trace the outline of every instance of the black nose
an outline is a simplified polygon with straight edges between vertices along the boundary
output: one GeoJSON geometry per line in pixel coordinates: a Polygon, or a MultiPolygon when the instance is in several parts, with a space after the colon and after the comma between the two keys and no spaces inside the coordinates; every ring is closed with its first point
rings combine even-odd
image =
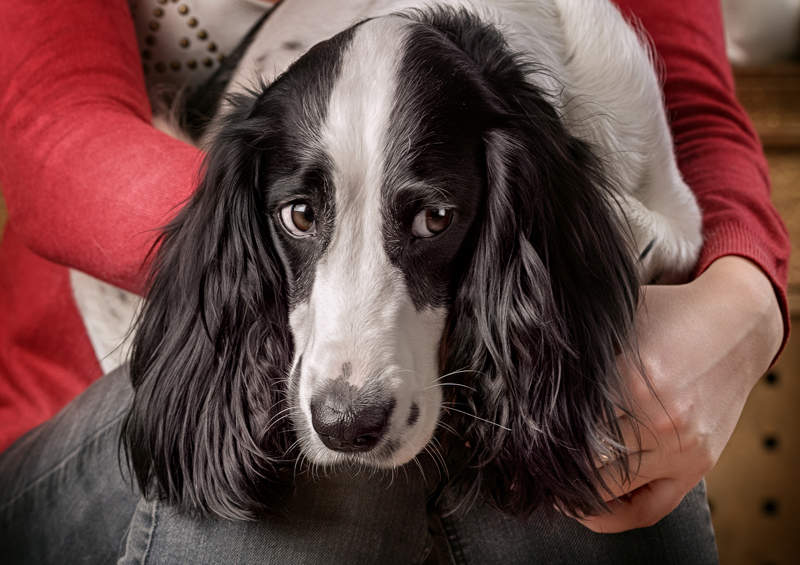
{"type": "Polygon", "coordinates": [[[330,449],[343,452],[361,452],[370,450],[379,442],[387,429],[394,402],[383,395],[365,392],[341,380],[337,380],[312,398],[310,406],[313,426],[323,443],[330,449]]]}

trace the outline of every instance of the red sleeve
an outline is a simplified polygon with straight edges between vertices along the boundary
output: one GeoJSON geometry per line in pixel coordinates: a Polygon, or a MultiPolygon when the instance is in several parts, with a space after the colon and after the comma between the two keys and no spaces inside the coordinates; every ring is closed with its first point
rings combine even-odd
{"type": "Polygon", "coordinates": [[[665,99],[680,171],[697,198],[703,213],[704,244],[696,270],[698,276],[715,260],[726,255],[738,255],[749,259],[758,265],[773,283],[784,320],[784,345],[789,333],[789,317],[786,296],[790,243],[787,230],[770,200],[770,184],[767,164],[760,142],[748,117],[736,98],[732,72],[726,56],[721,8],[719,1],[673,0],[615,0],[625,14],[640,22],[652,39],[663,75],[665,99]]]}
{"type": "Polygon", "coordinates": [[[45,3],[28,0],[4,0],[0,5],[0,34],[4,45],[0,54],[0,110],[0,178],[12,226],[30,248],[46,259],[79,269],[124,288],[141,292],[144,278],[143,261],[159,227],[172,217],[176,206],[191,194],[200,160],[200,152],[155,130],[150,124],[150,113],[132,21],[126,0],[63,0],[45,3]]]}

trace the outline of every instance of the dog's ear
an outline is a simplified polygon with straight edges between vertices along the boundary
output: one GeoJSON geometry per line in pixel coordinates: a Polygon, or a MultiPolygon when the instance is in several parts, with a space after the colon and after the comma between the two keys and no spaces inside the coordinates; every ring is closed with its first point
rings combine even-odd
{"type": "Polygon", "coordinates": [[[461,409],[494,423],[465,419],[467,445],[471,446],[465,473],[472,474],[462,495],[476,494],[478,484],[505,510],[524,515],[541,503],[553,504],[569,512],[595,513],[604,508],[602,483],[595,463],[600,455],[618,456],[621,437],[616,421],[616,409],[626,407],[625,389],[616,364],[617,355],[631,350],[632,328],[639,290],[629,233],[616,202],[613,184],[589,145],[568,133],[552,103],[532,82],[537,72],[519,62],[499,39],[491,60],[487,60],[486,37],[479,58],[494,110],[494,125],[485,133],[487,200],[473,258],[453,303],[447,371],[471,369],[477,394],[463,395],[461,409]]]}
{"type": "Polygon", "coordinates": [[[231,519],[253,518],[263,510],[261,502],[290,440],[290,434],[269,429],[285,395],[285,372],[291,360],[291,344],[288,332],[286,285],[282,265],[273,246],[265,210],[261,171],[264,159],[258,148],[265,126],[252,116],[253,99],[245,96],[233,103],[207,155],[200,187],[160,238],[145,305],[138,321],[129,365],[135,395],[124,425],[122,441],[143,493],[161,498],[184,510],[214,514],[231,519]]]}

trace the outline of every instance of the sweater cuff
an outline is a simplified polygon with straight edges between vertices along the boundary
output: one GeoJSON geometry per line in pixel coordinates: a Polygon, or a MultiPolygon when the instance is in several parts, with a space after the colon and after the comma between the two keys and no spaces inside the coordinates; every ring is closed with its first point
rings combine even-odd
{"type": "Polygon", "coordinates": [[[775,363],[785,347],[790,333],[790,318],[787,297],[785,290],[788,273],[788,266],[777,262],[772,253],[768,251],[769,247],[761,242],[760,238],[743,224],[736,222],[725,222],[704,231],[704,244],[696,266],[693,278],[699,277],[714,261],[722,257],[733,255],[742,257],[749,260],[760,268],[771,283],[776,296],[783,320],[784,332],[782,343],[771,363],[770,367],[775,363]]]}

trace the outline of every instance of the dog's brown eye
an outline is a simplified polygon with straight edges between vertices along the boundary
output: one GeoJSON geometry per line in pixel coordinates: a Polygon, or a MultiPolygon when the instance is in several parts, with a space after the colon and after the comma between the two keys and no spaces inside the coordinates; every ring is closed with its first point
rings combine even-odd
{"type": "Polygon", "coordinates": [[[316,228],[315,217],[313,209],[308,203],[301,201],[297,201],[286,205],[281,210],[281,219],[284,226],[294,237],[306,237],[316,234],[316,228]]]}
{"type": "Polygon", "coordinates": [[[452,209],[444,208],[426,208],[418,213],[413,222],[412,229],[413,235],[420,238],[428,238],[437,235],[447,229],[452,222],[454,214],[452,209]]]}

